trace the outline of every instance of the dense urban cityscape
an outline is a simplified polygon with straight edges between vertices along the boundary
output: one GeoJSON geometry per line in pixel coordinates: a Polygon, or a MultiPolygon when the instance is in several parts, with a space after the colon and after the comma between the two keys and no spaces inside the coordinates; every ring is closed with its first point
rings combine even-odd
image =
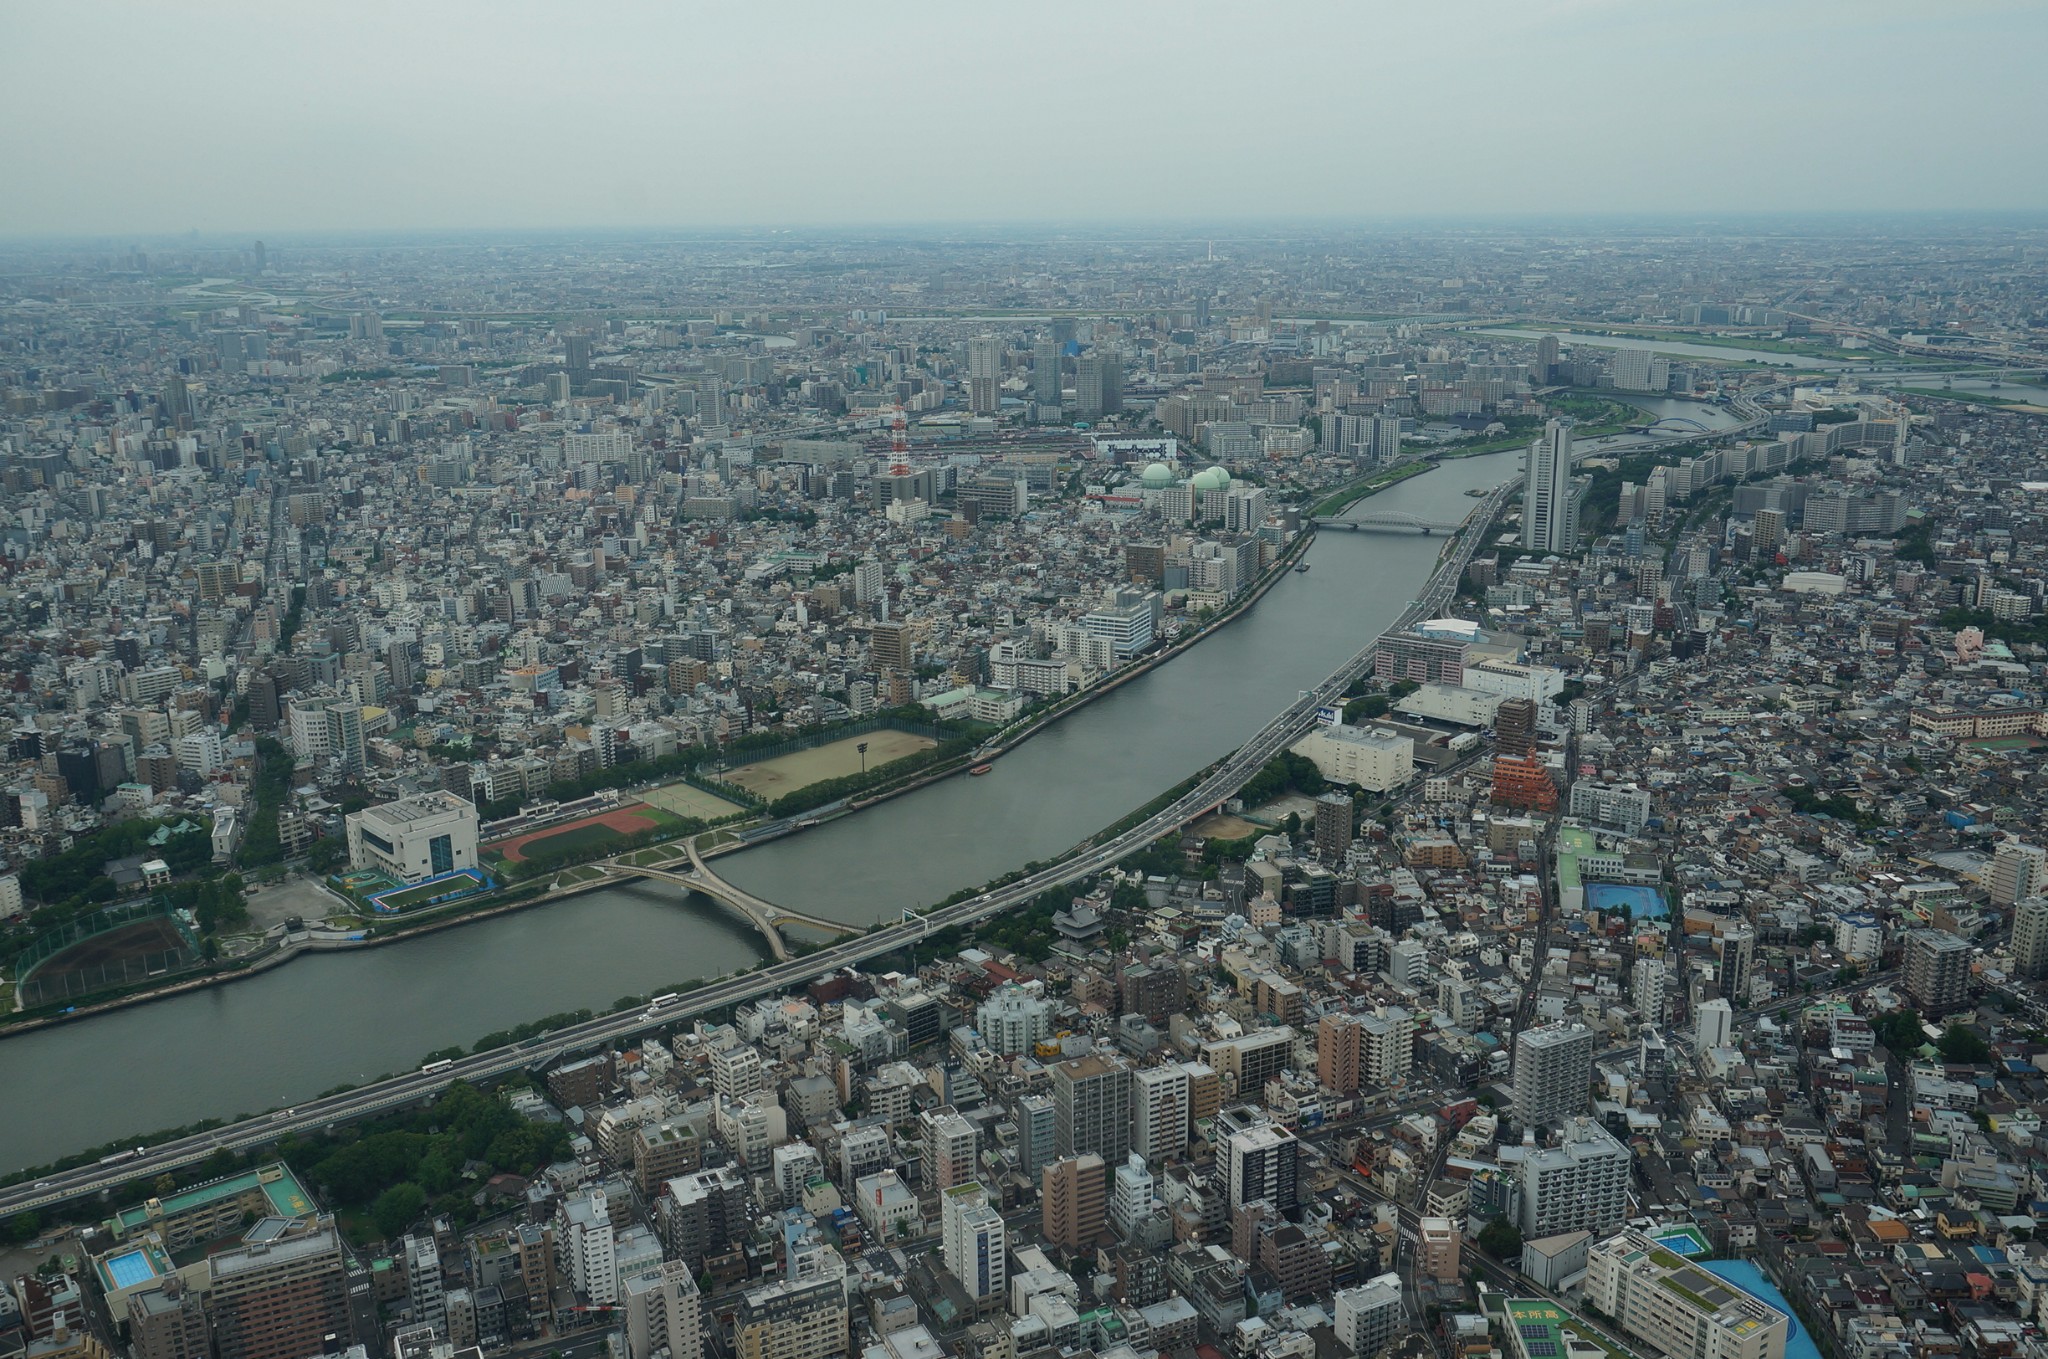
{"type": "Polygon", "coordinates": [[[189,6],[13,7],[0,53],[0,1109],[0,1359],[2048,1359],[2048,213],[2036,5],[1624,7],[1597,0],[1378,6],[735,7],[189,6]]]}

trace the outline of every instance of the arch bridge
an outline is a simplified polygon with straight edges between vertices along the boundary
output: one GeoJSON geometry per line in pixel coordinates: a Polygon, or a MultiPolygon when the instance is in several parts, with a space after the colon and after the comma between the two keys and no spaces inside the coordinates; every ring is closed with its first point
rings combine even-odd
{"type": "Polygon", "coordinates": [[[785,961],[791,956],[783,930],[785,926],[797,926],[836,938],[861,933],[860,929],[844,922],[824,919],[786,908],[756,897],[723,880],[705,865],[693,839],[687,845],[688,859],[656,867],[615,861],[605,866],[621,875],[633,875],[669,881],[712,898],[762,932],[776,961],[785,961]]]}

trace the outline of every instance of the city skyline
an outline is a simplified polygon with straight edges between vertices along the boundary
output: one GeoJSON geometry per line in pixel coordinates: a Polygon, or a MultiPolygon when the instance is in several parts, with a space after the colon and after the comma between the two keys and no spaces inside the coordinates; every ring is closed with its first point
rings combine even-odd
{"type": "Polygon", "coordinates": [[[2025,64],[2048,23],[2039,6],[1992,4],[1935,13],[1895,4],[1636,11],[1600,0],[1537,5],[1461,4],[1423,14],[1300,4],[1253,25],[1221,12],[1039,7],[1045,59],[1017,47],[1015,14],[894,6],[848,32],[826,10],[714,16],[627,5],[586,26],[545,25],[546,11],[510,7],[352,8],[343,15],[226,5],[176,13],[116,4],[19,11],[0,68],[0,102],[17,134],[0,153],[0,172],[15,190],[0,209],[0,236],[203,231],[465,230],[1042,221],[1078,215],[1086,220],[1406,219],[1520,212],[2028,211],[2048,209],[2048,154],[2021,137],[1967,136],[1916,99],[1862,93],[1967,86],[1972,129],[2037,125],[2044,98],[2025,64]],[[1035,114],[1058,129],[1050,155],[1009,153],[1001,128],[1035,114]],[[139,128],[178,127],[176,142],[152,149],[139,128]],[[1286,94],[1285,115],[1268,114],[1269,86],[1286,94]]]}

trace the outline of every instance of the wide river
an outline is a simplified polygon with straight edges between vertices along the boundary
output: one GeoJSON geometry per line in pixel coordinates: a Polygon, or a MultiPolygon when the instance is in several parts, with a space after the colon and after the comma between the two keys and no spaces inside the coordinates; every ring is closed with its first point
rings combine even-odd
{"type": "MultiPolygon", "coordinates": [[[[0,1041],[0,1171],[36,1164],[117,1138],[292,1103],[340,1084],[412,1068],[429,1052],[525,1021],[752,965],[763,955],[758,938],[706,901],[646,883],[591,894],[385,947],[304,957],[254,978],[0,1041]]],[[[999,760],[991,776],[955,778],[799,835],[716,861],[719,872],[757,895],[862,925],[1058,854],[1231,749],[1392,621],[1426,580],[1443,545],[1440,537],[1324,532],[1308,553],[1309,572],[1287,574],[1254,608],[1185,654],[1077,712],[999,760]]],[[[1453,460],[1363,503],[1442,521],[1461,520],[1474,505],[1466,490],[1493,486],[1519,469],[1518,453],[1453,460]]],[[[1718,407],[1644,400],[1645,409],[1730,424],[1718,407]]]]}

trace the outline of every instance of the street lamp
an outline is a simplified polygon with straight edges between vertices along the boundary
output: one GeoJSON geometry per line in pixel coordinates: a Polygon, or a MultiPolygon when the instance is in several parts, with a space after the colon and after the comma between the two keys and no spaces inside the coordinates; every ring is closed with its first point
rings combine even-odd
{"type": "Polygon", "coordinates": [[[865,757],[868,750],[868,742],[862,741],[857,743],[857,751],[860,757],[861,770],[862,777],[865,775],[865,757]]]}

